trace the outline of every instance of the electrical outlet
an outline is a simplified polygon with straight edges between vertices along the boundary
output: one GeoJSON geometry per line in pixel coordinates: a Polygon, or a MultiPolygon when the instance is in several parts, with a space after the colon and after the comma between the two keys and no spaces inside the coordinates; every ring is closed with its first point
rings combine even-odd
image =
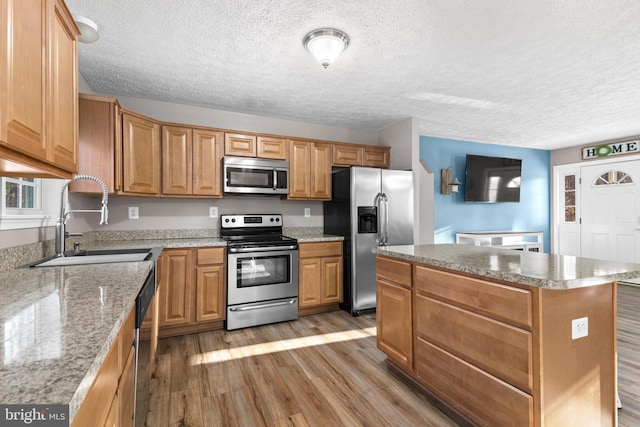
{"type": "Polygon", "coordinates": [[[209,216],[210,218],[214,218],[218,217],[218,207],[214,206],[213,206],[209,208],[209,216]]]}
{"type": "Polygon", "coordinates": [[[311,216],[310,209],[311,208],[304,208],[304,217],[309,217],[311,216]]]}
{"type": "Polygon", "coordinates": [[[128,215],[129,219],[139,219],[139,208],[137,207],[129,207],[128,210],[128,215]]]}
{"type": "Polygon", "coordinates": [[[588,336],[588,317],[582,317],[584,318],[572,319],[572,338],[573,340],[584,337],[588,336]]]}

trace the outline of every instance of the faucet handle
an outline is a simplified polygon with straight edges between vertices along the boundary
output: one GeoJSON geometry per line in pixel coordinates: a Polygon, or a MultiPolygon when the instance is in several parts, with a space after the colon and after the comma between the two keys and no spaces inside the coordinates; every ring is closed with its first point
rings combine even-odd
{"type": "Polygon", "coordinates": [[[71,232],[65,232],[65,237],[78,237],[83,236],[83,233],[79,232],[69,233],[71,232]]]}

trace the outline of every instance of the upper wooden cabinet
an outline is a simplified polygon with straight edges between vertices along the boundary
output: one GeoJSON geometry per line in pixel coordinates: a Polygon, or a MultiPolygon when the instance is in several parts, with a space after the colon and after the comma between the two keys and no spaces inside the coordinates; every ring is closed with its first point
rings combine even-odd
{"type": "Polygon", "coordinates": [[[168,126],[162,126],[162,195],[221,197],[220,184],[220,169],[222,133],[204,129],[194,129],[186,127],[168,126]]]}
{"type": "Polygon", "coordinates": [[[78,30],[63,0],[2,0],[0,7],[0,56],[3,60],[0,64],[0,174],[8,176],[71,177],[76,170],[77,143],[77,93],[78,77],[77,42],[78,30]]]}
{"type": "Polygon", "coordinates": [[[225,133],[225,144],[224,155],[232,156],[251,157],[286,160],[288,157],[288,142],[286,138],[273,137],[262,135],[249,134],[225,133]]]}
{"type": "Polygon", "coordinates": [[[152,195],[158,195],[160,186],[160,126],[159,122],[143,116],[123,110],[122,119],[122,153],[123,191],[129,193],[152,195]]]}
{"type": "Polygon", "coordinates": [[[290,140],[290,156],[289,199],[308,199],[329,200],[331,197],[331,173],[332,145],[329,143],[325,143],[310,141],[290,140]]]}
{"type": "Polygon", "coordinates": [[[363,166],[385,168],[389,168],[389,160],[390,147],[382,146],[383,147],[351,144],[333,144],[333,165],[338,166],[363,166]]]}

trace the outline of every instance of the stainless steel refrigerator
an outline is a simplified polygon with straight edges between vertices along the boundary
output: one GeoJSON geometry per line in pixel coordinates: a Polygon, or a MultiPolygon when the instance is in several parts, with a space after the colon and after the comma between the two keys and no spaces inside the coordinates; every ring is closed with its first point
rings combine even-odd
{"type": "Polygon", "coordinates": [[[328,234],[344,236],[344,301],[340,307],[355,316],[375,310],[376,302],[375,257],[371,250],[376,246],[413,244],[413,210],[414,204],[412,172],[361,167],[354,167],[335,171],[332,175],[332,200],[324,202],[324,232],[328,234]]]}

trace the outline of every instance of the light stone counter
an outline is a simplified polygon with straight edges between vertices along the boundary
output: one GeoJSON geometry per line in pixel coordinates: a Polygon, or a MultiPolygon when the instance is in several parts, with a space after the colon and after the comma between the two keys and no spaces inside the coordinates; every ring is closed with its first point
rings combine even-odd
{"type": "Polygon", "coordinates": [[[640,277],[640,264],[592,259],[532,252],[524,252],[505,249],[481,247],[468,245],[440,244],[436,245],[413,245],[378,247],[372,251],[377,254],[475,275],[542,288],[560,290],[578,288],[631,279],[640,277]]]}
{"type": "Polygon", "coordinates": [[[15,269],[0,273],[0,381],[0,402],[7,404],[69,404],[69,417],[73,419],[107,353],[117,336],[124,321],[134,305],[136,297],[152,266],[150,261],[77,266],[15,269]]]}

